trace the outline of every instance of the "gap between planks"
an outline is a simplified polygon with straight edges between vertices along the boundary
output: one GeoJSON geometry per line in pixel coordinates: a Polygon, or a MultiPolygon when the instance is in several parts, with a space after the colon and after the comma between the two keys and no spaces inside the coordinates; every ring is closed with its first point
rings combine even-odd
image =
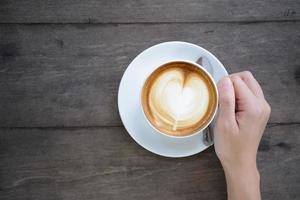
{"type": "Polygon", "coordinates": [[[105,26],[105,25],[109,26],[128,25],[154,25],[163,24],[161,25],[168,24],[244,24],[265,23],[277,23],[296,22],[300,22],[300,19],[287,19],[285,20],[257,20],[231,21],[221,21],[223,20],[217,21],[208,20],[206,21],[186,21],[172,22],[168,21],[162,22],[95,22],[91,21],[85,22],[27,22],[21,23],[17,22],[13,22],[9,23],[5,22],[0,22],[0,25],[11,25],[9,24],[18,25],[101,25],[105,26]]]}
{"type": "MultiPolygon", "coordinates": [[[[103,125],[99,126],[63,126],[39,127],[0,127],[0,130],[77,130],[86,129],[91,130],[107,128],[118,128],[125,127],[122,125],[103,125]]],[[[300,122],[286,122],[282,123],[269,123],[268,122],[267,127],[286,126],[295,125],[300,125],[300,122]]]]}

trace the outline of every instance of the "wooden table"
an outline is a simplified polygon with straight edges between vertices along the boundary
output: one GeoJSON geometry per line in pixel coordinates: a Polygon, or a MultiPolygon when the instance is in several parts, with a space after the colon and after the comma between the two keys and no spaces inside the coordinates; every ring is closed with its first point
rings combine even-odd
{"type": "Polygon", "coordinates": [[[127,0],[92,0],[88,1],[78,0],[21,1],[13,0],[1,0],[0,5],[0,170],[0,200],[31,199],[62,199],[67,200],[114,199],[135,200],[170,199],[174,200],[193,199],[226,199],[226,188],[223,171],[212,147],[200,154],[186,158],[174,159],[157,156],[145,150],[134,142],[124,129],[119,116],[117,106],[117,93],[121,76],[132,59],[145,48],[164,41],[179,40],[195,43],[214,53],[226,67],[230,73],[246,70],[251,70],[262,86],[266,96],[272,107],[272,115],[259,148],[258,163],[261,174],[262,199],[275,200],[300,199],[300,14],[300,0],[226,0],[222,1],[212,0],[145,0],[141,1],[127,0]]]}

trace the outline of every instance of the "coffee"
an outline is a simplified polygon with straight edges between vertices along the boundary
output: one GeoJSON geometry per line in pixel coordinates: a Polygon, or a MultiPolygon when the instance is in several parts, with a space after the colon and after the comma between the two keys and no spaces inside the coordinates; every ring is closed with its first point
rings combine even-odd
{"type": "Polygon", "coordinates": [[[182,61],[177,61],[162,65],[151,74],[146,81],[142,89],[141,98],[142,107],[145,114],[150,123],[158,130],[168,135],[175,136],[183,136],[190,135],[207,126],[214,114],[217,106],[217,93],[215,85],[212,80],[206,72],[194,64],[182,61]]]}

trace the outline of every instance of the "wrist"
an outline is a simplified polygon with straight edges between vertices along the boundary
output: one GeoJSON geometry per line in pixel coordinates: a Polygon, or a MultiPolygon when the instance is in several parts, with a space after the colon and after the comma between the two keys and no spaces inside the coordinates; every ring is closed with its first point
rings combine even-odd
{"type": "Polygon", "coordinates": [[[251,155],[242,155],[231,157],[233,156],[226,158],[228,159],[220,159],[221,163],[225,173],[225,175],[240,174],[246,174],[250,173],[254,174],[258,173],[256,158],[256,155],[255,155],[249,154],[251,155]]]}
{"type": "Polygon", "coordinates": [[[237,181],[247,182],[247,180],[251,181],[252,182],[259,182],[260,180],[260,175],[258,170],[256,166],[256,165],[254,166],[245,166],[237,167],[230,169],[225,169],[224,167],[224,171],[226,178],[227,180],[227,178],[232,180],[237,181]]]}
{"type": "Polygon", "coordinates": [[[255,165],[252,165],[238,166],[228,169],[229,168],[224,169],[227,185],[228,199],[234,200],[239,199],[256,199],[254,200],[260,199],[260,175],[258,170],[255,163],[255,165]],[[249,197],[254,197],[252,198],[249,197]]]}
{"type": "Polygon", "coordinates": [[[259,178],[259,172],[257,168],[256,162],[245,162],[241,163],[236,163],[232,165],[230,165],[222,164],[224,171],[225,175],[228,176],[251,176],[251,175],[259,178]]]}

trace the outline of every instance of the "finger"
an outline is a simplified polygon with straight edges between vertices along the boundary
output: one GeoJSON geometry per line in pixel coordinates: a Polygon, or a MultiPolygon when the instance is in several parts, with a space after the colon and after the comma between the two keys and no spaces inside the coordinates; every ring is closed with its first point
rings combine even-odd
{"type": "Polygon", "coordinates": [[[249,88],[243,80],[238,76],[233,76],[231,78],[233,85],[236,99],[237,107],[238,108],[242,108],[246,107],[254,102],[255,102],[255,97],[251,90],[249,88]]]}
{"type": "Polygon", "coordinates": [[[246,84],[254,95],[260,98],[264,98],[264,95],[262,90],[259,84],[252,74],[252,73],[248,71],[243,71],[245,72],[241,72],[230,75],[230,77],[232,77],[239,76],[246,84]]]}
{"type": "Polygon", "coordinates": [[[235,117],[235,99],[234,88],[232,82],[229,77],[223,77],[219,82],[217,86],[218,86],[219,98],[219,117],[222,119],[226,119],[233,123],[234,122],[236,122],[235,117]]]}

